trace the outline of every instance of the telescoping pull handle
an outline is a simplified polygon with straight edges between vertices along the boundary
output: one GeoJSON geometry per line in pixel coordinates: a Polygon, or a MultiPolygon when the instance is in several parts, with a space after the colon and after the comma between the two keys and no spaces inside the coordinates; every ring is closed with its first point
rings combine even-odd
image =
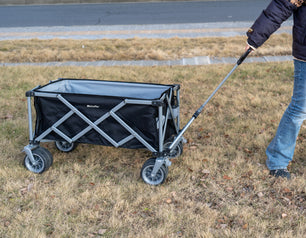
{"type": "Polygon", "coordinates": [[[252,48],[250,48],[252,47],[248,48],[242,56],[238,59],[237,64],[238,65],[240,65],[247,57],[252,51],[252,48]]]}
{"type": "Polygon", "coordinates": [[[233,68],[223,80],[218,86],[215,90],[209,97],[201,106],[194,114],[193,117],[196,118],[197,118],[200,113],[201,113],[203,109],[206,105],[216,93],[222,86],[225,82],[235,70],[241,63],[245,60],[252,50],[252,48],[248,48],[244,53],[238,60],[237,62],[233,68]]]}
{"type": "Polygon", "coordinates": [[[252,48],[248,48],[243,55],[239,58],[237,62],[233,68],[218,86],[215,90],[209,97],[193,115],[192,117],[176,137],[174,141],[171,144],[168,149],[170,151],[176,146],[182,137],[182,136],[192,123],[199,115],[202,111],[206,105],[221,87],[235,70],[241,63],[245,60],[252,50],[252,48]]]}

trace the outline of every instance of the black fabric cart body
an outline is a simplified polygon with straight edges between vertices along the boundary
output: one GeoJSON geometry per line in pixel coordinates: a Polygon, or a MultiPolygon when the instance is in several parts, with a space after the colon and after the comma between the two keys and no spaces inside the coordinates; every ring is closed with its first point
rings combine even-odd
{"type": "MultiPolygon", "coordinates": [[[[165,153],[166,147],[170,145],[173,139],[179,132],[180,125],[179,110],[179,85],[169,85],[107,81],[84,79],[59,79],[43,86],[39,86],[27,92],[29,131],[30,143],[23,148],[26,154],[25,163],[26,167],[34,172],[44,172],[39,170],[38,160],[45,155],[51,157],[50,153],[45,151],[41,153],[34,153],[35,149],[39,147],[39,143],[51,141],[71,144],[78,143],[85,143],[127,148],[133,149],[140,148],[146,148],[153,153],[154,162],[151,158],[151,172],[155,176],[162,167],[167,175],[167,168],[170,164],[169,157],[169,151],[165,153]],[[32,122],[32,98],[34,98],[34,104],[36,112],[36,120],[34,132],[32,122]]],[[[172,154],[181,153],[182,147],[180,143],[172,154]]],[[[51,166],[53,158],[51,162],[43,161],[46,167],[51,166]]]]}

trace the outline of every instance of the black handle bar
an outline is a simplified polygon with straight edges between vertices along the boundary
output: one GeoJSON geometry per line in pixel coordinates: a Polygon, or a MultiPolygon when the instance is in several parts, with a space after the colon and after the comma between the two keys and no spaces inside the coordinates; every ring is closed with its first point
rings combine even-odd
{"type": "Polygon", "coordinates": [[[240,65],[247,57],[252,51],[252,50],[251,46],[248,50],[246,50],[244,54],[238,59],[237,64],[238,65],[240,65]]]}

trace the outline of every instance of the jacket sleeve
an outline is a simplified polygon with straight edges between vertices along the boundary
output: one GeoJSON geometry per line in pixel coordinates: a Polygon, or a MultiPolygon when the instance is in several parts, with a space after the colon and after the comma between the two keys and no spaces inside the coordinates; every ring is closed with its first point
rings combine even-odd
{"type": "Polygon", "coordinates": [[[294,0],[280,0],[272,0],[268,6],[261,14],[254,23],[247,33],[248,39],[247,41],[250,46],[257,48],[261,46],[281,25],[284,21],[288,19],[297,8],[296,4],[290,3],[294,0]]]}

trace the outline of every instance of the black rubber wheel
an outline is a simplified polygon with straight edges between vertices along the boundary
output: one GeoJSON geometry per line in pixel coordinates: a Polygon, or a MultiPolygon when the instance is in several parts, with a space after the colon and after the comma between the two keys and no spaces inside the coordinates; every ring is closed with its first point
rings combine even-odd
{"type": "Polygon", "coordinates": [[[34,173],[38,173],[40,174],[49,169],[53,162],[53,158],[51,153],[46,149],[42,147],[36,147],[32,152],[34,159],[36,163],[34,164],[33,164],[27,154],[24,159],[24,166],[30,171],[34,173]]]}
{"type": "Polygon", "coordinates": [[[156,158],[150,158],[144,163],[140,173],[141,177],[145,183],[156,186],[161,184],[164,183],[165,180],[168,174],[168,168],[164,165],[163,164],[159,170],[158,170],[156,175],[153,178],[151,175],[155,164],[156,158]]]}
{"type": "Polygon", "coordinates": [[[53,162],[53,157],[50,151],[47,149],[43,147],[39,147],[44,151],[46,158],[47,156],[48,168],[52,166],[53,162]]]}
{"type": "Polygon", "coordinates": [[[64,141],[56,141],[55,144],[56,148],[60,151],[67,153],[72,151],[77,147],[77,143],[71,142],[73,143],[71,143],[64,141]]]}

